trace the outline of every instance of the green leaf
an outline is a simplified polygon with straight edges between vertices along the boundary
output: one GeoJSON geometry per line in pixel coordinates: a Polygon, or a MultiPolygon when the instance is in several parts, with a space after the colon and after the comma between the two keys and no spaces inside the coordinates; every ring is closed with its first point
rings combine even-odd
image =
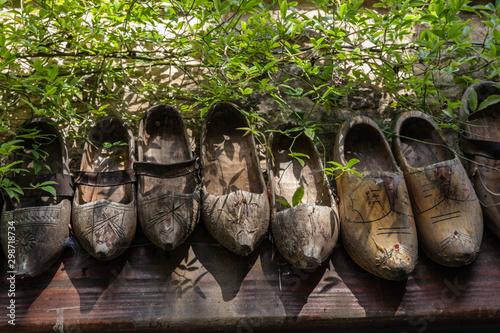
{"type": "Polygon", "coordinates": [[[443,31],[439,29],[435,29],[431,30],[432,33],[442,39],[446,39],[446,37],[443,31]]]}
{"type": "Polygon", "coordinates": [[[24,193],[22,189],[18,187],[12,187],[10,188],[13,192],[23,195],[23,193],[24,193]]]}
{"type": "Polygon", "coordinates": [[[14,191],[13,192],[11,188],[5,188],[5,190],[10,198],[16,198],[19,202],[19,197],[14,191]]]}
{"type": "Polygon", "coordinates": [[[500,31],[496,29],[493,29],[492,32],[494,37],[497,42],[500,42],[500,31]]]}
{"type": "Polygon", "coordinates": [[[293,157],[301,164],[302,168],[303,166],[304,168],[305,164],[304,160],[296,156],[293,157]]]}
{"type": "Polygon", "coordinates": [[[284,20],[286,20],[286,15],[288,8],[288,4],[287,0],[283,0],[280,2],[280,6],[281,18],[284,20]]]}
{"type": "Polygon", "coordinates": [[[345,3],[343,4],[342,4],[339,10],[339,17],[342,19],[344,19],[345,15],[347,11],[347,4],[345,3]]]}
{"type": "Polygon", "coordinates": [[[335,169],[339,169],[343,168],[342,169],[344,168],[343,165],[337,162],[333,161],[329,161],[326,163],[332,164],[337,168],[335,169]]]}
{"type": "Polygon", "coordinates": [[[43,167],[43,163],[41,163],[41,162],[37,160],[33,160],[34,173],[37,174],[41,171],[43,167]]]}
{"type": "Polygon", "coordinates": [[[463,28],[464,24],[460,23],[457,23],[453,25],[448,32],[448,37],[449,39],[453,39],[460,36],[461,34],[461,29],[463,28]]]}
{"type": "Polygon", "coordinates": [[[98,112],[101,112],[109,106],[109,104],[106,104],[102,106],[100,108],[99,106],[98,112]]]}
{"type": "Polygon", "coordinates": [[[48,73],[51,80],[54,81],[57,76],[59,71],[59,67],[54,65],[48,68],[48,73]]]}
{"type": "Polygon", "coordinates": [[[129,144],[125,142],[124,142],[120,140],[112,143],[108,142],[103,142],[102,145],[103,149],[107,150],[108,149],[119,146],[126,146],[129,144]]]}
{"type": "Polygon", "coordinates": [[[357,175],[362,178],[364,178],[362,174],[356,170],[351,169],[349,170],[348,171],[357,175]]]}
{"type": "Polygon", "coordinates": [[[51,195],[56,196],[56,192],[54,188],[50,186],[42,186],[39,188],[50,193],[51,195]]]}
{"type": "Polygon", "coordinates": [[[304,195],[304,189],[301,187],[299,187],[295,192],[292,198],[292,205],[295,206],[299,205],[300,204],[302,199],[304,195]]]}
{"type": "Polygon", "coordinates": [[[286,207],[289,208],[291,208],[291,205],[286,201],[278,199],[276,199],[274,200],[280,203],[286,207]]]}
{"type": "Polygon", "coordinates": [[[476,111],[477,109],[477,103],[478,101],[477,94],[474,89],[470,89],[468,97],[468,104],[469,108],[468,108],[471,113],[476,111]]]}
{"type": "MultiPolygon", "coordinates": [[[[35,185],[34,188],[39,188],[43,186],[56,185],[60,184],[59,183],[54,181],[45,181],[47,182],[40,183],[35,185]]],[[[32,183],[31,186],[33,186],[32,183]]]]}
{"type": "Polygon", "coordinates": [[[354,165],[360,162],[358,159],[352,158],[354,159],[350,159],[346,165],[345,168],[348,169],[352,168],[354,165]]]}
{"type": "Polygon", "coordinates": [[[32,110],[36,112],[38,111],[38,108],[36,107],[30,102],[26,99],[21,98],[20,100],[24,102],[29,105],[32,110]]]}
{"type": "Polygon", "coordinates": [[[491,95],[486,98],[486,99],[482,101],[478,108],[478,111],[482,110],[490,106],[499,102],[500,102],[500,95],[491,95]]]}
{"type": "Polygon", "coordinates": [[[491,52],[490,51],[491,57],[491,58],[495,58],[497,53],[497,49],[494,43],[493,42],[489,44],[491,52]]]}
{"type": "Polygon", "coordinates": [[[314,140],[315,136],[315,132],[314,129],[310,128],[306,128],[304,131],[304,134],[312,140],[314,140]]]}
{"type": "Polygon", "coordinates": [[[244,95],[248,95],[252,93],[254,91],[250,88],[245,88],[244,90],[241,88],[239,88],[239,89],[243,96],[244,95]]]}
{"type": "Polygon", "coordinates": [[[288,154],[288,155],[293,158],[294,158],[300,163],[303,168],[305,164],[305,163],[303,159],[299,158],[302,157],[309,159],[309,156],[305,154],[301,153],[294,152],[290,154],[288,154]]]}
{"type": "Polygon", "coordinates": [[[280,63],[280,60],[275,60],[273,61],[272,61],[265,65],[263,69],[262,68],[262,73],[263,73],[275,66],[279,61],[280,63]]]}

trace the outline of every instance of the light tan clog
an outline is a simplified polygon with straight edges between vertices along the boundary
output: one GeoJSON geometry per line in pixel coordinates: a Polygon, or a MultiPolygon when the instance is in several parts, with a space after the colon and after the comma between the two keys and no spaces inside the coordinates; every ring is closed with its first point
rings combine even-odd
{"type": "Polygon", "coordinates": [[[458,157],[448,148],[443,135],[432,118],[428,115],[418,111],[402,113],[395,124],[393,144],[394,156],[403,170],[412,201],[412,206],[418,232],[419,243],[424,252],[437,263],[446,266],[461,266],[472,262],[478,254],[482,239],[483,231],[483,222],[480,205],[471,183],[458,157]]]}
{"type": "Polygon", "coordinates": [[[343,123],[337,135],[334,150],[334,160],[345,166],[352,158],[361,161],[352,168],[361,173],[363,177],[348,171],[339,176],[336,181],[340,204],[341,230],[342,242],[349,254],[359,266],[376,275],[389,280],[403,280],[414,270],[418,256],[417,234],[409,197],[403,174],[397,165],[385,136],[373,120],[359,115],[343,123]]]}

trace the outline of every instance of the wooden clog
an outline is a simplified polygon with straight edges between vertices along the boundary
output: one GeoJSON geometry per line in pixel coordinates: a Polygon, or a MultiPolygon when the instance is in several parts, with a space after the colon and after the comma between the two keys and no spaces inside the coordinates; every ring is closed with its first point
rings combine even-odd
{"type": "Polygon", "coordinates": [[[143,114],[139,125],[138,146],[138,161],[134,165],[138,179],[138,216],[142,229],[147,237],[155,244],[165,250],[171,250],[182,244],[193,231],[199,220],[200,214],[201,188],[196,160],[189,143],[186,128],[183,120],[178,111],[171,107],[160,105],[151,108],[143,114]]]}
{"type": "Polygon", "coordinates": [[[418,232],[419,243],[424,252],[437,263],[447,266],[461,266],[472,262],[476,257],[480,247],[483,233],[483,222],[480,205],[475,192],[465,170],[457,156],[448,147],[443,135],[431,117],[419,111],[410,111],[402,114],[397,120],[394,131],[393,147],[394,155],[403,171],[410,194],[418,232]]]}
{"type": "Polygon", "coordinates": [[[500,104],[496,103],[489,106],[481,110],[478,110],[479,106],[490,96],[495,95],[500,95],[500,88],[497,83],[489,81],[484,81],[472,84],[465,92],[462,99],[462,107],[460,111],[460,117],[464,124],[464,135],[461,136],[461,149],[471,161],[468,167],[468,173],[482,207],[484,222],[497,237],[500,237],[500,104]],[[469,98],[473,90],[477,97],[475,110],[471,110],[469,103],[469,98]]]}
{"type": "Polygon", "coordinates": [[[97,123],[91,130],[89,136],[90,141],[86,142],[79,172],[75,173],[75,181],[76,185],[72,216],[75,235],[86,251],[99,260],[110,260],[116,257],[126,250],[132,241],[136,230],[136,221],[135,176],[133,168],[135,147],[133,135],[130,130],[120,119],[108,118],[97,123]]]}
{"type": "Polygon", "coordinates": [[[367,117],[358,116],[343,123],[337,135],[334,150],[334,160],[345,166],[352,158],[361,161],[352,168],[361,173],[363,177],[348,171],[337,177],[337,189],[340,200],[341,234],[342,242],[348,253],[358,265],[373,274],[389,280],[403,280],[414,270],[418,256],[418,247],[417,234],[409,197],[403,174],[397,165],[385,136],[375,123],[367,117]]]}
{"type": "Polygon", "coordinates": [[[337,206],[331,194],[329,184],[326,178],[319,154],[312,140],[300,131],[292,131],[298,125],[290,121],[279,126],[276,131],[270,134],[268,142],[270,149],[267,156],[268,177],[273,200],[271,204],[272,209],[271,220],[271,227],[274,241],[278,250],[287,261],[298,268],[305,269],[315,268],[327,259],[333,251],[338,237],[340,224],[337,206]],[[293,203],[293,196],[299,189],[304,193],[300,203],[293,203]],[[291,156],[291,152],[301,154],[300,161],[291,156]],[[276,198],[287,205],[274,200],[276,198]]]}
{"type": "Polygon", "coordinates": [[[269,225],[270,213],[269,201],[263,175],[260,168],[253,135],[242,129],[249,127],[246,118],[232,104],[224,103],[215,104],[207,113],[202,126],[201,141],[201,159],[203,183],[202,200],[202,218],[210,234],[222,245],[229,250],[240,255],[249,255],[259,244],[267,233],[269,225]]]}
{"type": "MultiPolygon", "coordinates": [[[[24,193],[18,202],[7,197],[2,211],[1,222],[1,241],[4,252],[9,261],[9,271],[13,271],[20,276],[36,276],[46,270],[59,257],[69,233],[69,226],[71,215],[71,202],[73,195],[73,184],[68,165],[68,154],[63,134],[57,126],[53,124],[51,120],[43,118],[34,118],[24,123],[21,127],[25,129],[37,130],[46,137],[35,139],[22,139],[23,153],[21,164],[16,165],[16,168],[29,170],[34,168],[34,161],[40,159],[31,153],[34,147],[39,145],[38,149],[47,153],[47,164],[51,169],[42,168],[36,175],[23,172],[10,179],[23,188],[24,193]],[[38,189],[28,189],[33,185],[39,184],[47,181],[56,181],[58,185],[52,185],[57,195],[53,197],[49,192],[38,189]]],[[[12,162],[18,160],[20,156],[11,156],[12,162]]],[[[19,134],[26,134],[21,130],[19,134]]]]}

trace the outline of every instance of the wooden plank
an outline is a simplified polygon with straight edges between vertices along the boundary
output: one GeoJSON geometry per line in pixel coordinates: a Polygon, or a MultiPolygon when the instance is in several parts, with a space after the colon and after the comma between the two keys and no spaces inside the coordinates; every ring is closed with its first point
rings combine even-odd
{"type": "MultiPolygon", "coordinates": [[[[15,285],[16,323],[14,332],[57,331],[71,332],[110,331],[149,331],[164,330],[185,332],[199,330],[221,330],[237,332],[250,332],[259,330],[338,329],[368,327],[409,327],[418,329],[433,325],[468,325],[500,322],[500,241],[486,231],[480,254],[473,264],[459,268],[449,268],[438,266],[421,253],[416,270],[407,280],[398,282],[382,280],[364,271],[354,264],[341,246],[337,247],[327,263],[314,271],[302,271],[289,266],[274,253],[270,241],[266,240],[255,253],[246,258],[234,255],[218,245],[201,224],[184,245],[172,252],[164,252],[147,241],[139,231],[132,246],[121,257],[109,262],[99,262],[80,250],[66,249],[60,259],[45,273],[35,278],[17,279],[15,285]]],[[[9,303],[6,259],[1,258],[1,273],[0,307],[5,310],[9,303]]],[[[0,332],[12,332],[14,327],[8,324],[6,315],[1,315],[0,332]]]]}

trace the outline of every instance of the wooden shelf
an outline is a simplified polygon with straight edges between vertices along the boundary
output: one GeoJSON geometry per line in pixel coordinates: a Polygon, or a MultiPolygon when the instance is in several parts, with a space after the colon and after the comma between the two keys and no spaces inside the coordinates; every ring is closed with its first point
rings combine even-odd
{"type": "MultiPolygon", "coordinates": [[[[408,327],[415,331],[434,325],[471,325],[500,323],[500,241],[486,230],[480,254],[473,264],[459,268],[440,267],[421,253],[416,270],[408,279],[400,282],[388,281],[375,277],[356,266],[341,246],[337,247],[330,259],[324,266],[313,271],[302,271],[292,268],[272,253],[271,242],[266,239],[256,252],[247,258],[236,256],[222,248],[209,235],[203,225],[199,225],[195,232],[183,246],[171,252],[164,252],[147,241],[139,231],[132,246],[117,259],[109,262],[99,262],[80,250],[66,249],[58,262],[42,275],[34,278],[16,280],[16,327],[9,325],[4,314],[0,322],[0,332],[24,332],[47,331],[65,332],[148,331],[179,331],[214,330],[237,332],[252,332],[264,330],[286,330],[408,327]]],[[[1,282],[0,305],[4,312],[9,303],[6,258],[2,257],[1,262],[1,282]]]]}

